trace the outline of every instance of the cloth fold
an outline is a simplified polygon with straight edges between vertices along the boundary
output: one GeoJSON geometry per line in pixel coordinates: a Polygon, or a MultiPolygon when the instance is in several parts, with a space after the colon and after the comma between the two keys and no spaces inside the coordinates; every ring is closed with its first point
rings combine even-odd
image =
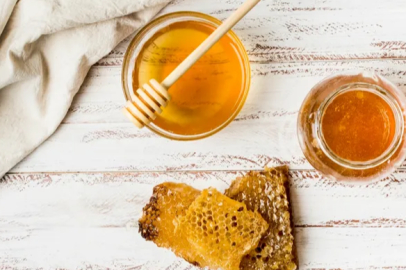
{"type": "Polygon", "coordinates": [[[31,152],[54,132],[65,116],[73,99],[91,66],[108,53],[121,41],[146,23],[170,1],[167,0],[19,0],[1,0],[0,5],[0,178],[9,170],[31,152]]]}

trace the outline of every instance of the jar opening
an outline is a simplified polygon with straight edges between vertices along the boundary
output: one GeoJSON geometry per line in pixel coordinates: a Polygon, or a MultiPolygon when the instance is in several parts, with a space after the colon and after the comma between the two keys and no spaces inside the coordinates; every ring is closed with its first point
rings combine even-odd
{"type": "Polygon", "coordinates": [[[378,166],[388,160],[398,149],[402,141],[404,126],[402,111],[397,101],[388,91],[377,85],[365,83],[350,83],[342,86],[335,90],[329,97],[324,100],[316,114],[316,138],[324,154],[334,162],[344,167],[359,170],[364,170],[378,166]]]}

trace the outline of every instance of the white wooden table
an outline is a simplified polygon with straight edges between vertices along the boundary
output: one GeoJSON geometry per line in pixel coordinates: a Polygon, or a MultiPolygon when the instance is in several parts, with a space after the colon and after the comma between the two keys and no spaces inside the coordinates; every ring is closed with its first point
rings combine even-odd
{"type": "MultiPolygon", "coordinates": [[[[52,137],[10,172],[0,183],[0,269],[189,269],[194,268],[173,255],[169,251],[157,248],[153,243],[144,241],[138,233],[137,220],[155,185],[164,181],[175,181],[187,183],[199,188],[214,186],[223,191],[236,176],[251,170],[260,170],[266,165],[288,164],[290,168],[291,199],[300,269],[406,269],[406,165],[388,178],[377,183],[360,186],[348,186],[326,180],[307,163],[298,145],[296,135],[296,117],[303,98],[314,84],[331,73],[360,68],[381,73],[406,91],[406,0],[264,0],[234,29],[248,50],[252,66],[252,83],[249,97],[243,110],[234,122],[224,130],[208,139],[190,142],[177,142],[158,137],[146,129],[139,131],[121,115],[120,109],[124,103],[120,80],[122,58],[129,41],[125,41],[92,68],[62,125],[52,137]]],[[[162,13],[184,10],[200,11],[224,20],[243,0],[175,0],[162,13]]]]}

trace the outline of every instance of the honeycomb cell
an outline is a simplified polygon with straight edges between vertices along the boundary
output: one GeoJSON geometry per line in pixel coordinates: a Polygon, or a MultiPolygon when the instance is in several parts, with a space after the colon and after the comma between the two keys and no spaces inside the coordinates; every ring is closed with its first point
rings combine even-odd
{"type": "MultiPolygon", "coordinates": [[[[184,184],[166,182],[154,187],[153,194],[148,204],[143,209],[143,215],[139,221],[139,230],[143,238],[154,242],[157,246],[162,247],[169,248],[177,255],[194,264],[195,264],[195,258],[198,256],[190,246],[182,231],[175,232],[176,221],[179,216],[184,215],[191,204],[199,195],[200,191],[184,184]]],[[[192,219],[197,220],[197,216],[193,216],[192,219]]]]}
{"type": "Polygon", "coordinates": [[[257,246],[261,237],[268,227],[267,223],[258,212],[249,211],[244,204],[231,199],[214,189],[207,189],[202,191],[201,195],[191,204],[185,215],[178,218],[176,231],[184,232],[193,249],[201,256],[194,260],[202,267],[207,267],[211,269],[235,270],[239,269],[240,263],[242,258],[257,246]],[[203,231],[198,229],[204,213],[212,217],[212,221],[207,219],[206,225],[203,225],[203,231]],[[212,234],[211,231],[206,232],[206,228],[213,228],[221,233],[212,234]],[[197,222],[192,219],[196,213],[199,218],[197,222]],[[250,234],[243,234],[244,230],[249,228],[250,234]],[[226,217],[226,219],[221,219],[221,217],[226,217]]]}
{"type": "MultiPolygon", "coordinates": [[[[248,210],[259,212],[269,225],[268,229],[261,239],[257,247],[244,257],[240,265],[240,269],[257,270],[267,270],[271,269],[286,270],[292,270],[297,268],[295,259],[289,207],[287,196],[288,173],[287,166],[273,168],[265,168],[265,172],[249,172],[246,176],[236,179],[226,191],[225,195],[233,199],[244,203],[248,210]]],[[[245,227],[244,232],[248,232],[245,227]]]]}

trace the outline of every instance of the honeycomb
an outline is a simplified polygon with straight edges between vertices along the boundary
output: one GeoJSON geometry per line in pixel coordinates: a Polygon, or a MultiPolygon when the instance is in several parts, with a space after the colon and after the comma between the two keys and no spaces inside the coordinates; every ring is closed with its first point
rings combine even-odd
{"type": "Polygon", "coordinates": [[[261,270],[266,269],[291,270],[296,269],[289,206],[287,195],[287,166],[274,168],[265,168],[265,172],[250,172],[245,176],[237,179],[231,184],[230,188],[225,191],[225,195],[246,205],[248,210],[254,211],[258,211],[268,223],[269,227],[256,248],[243,258],[239,269],[250,269],[261,270]]]}
{"type": "Polygon", "coordinates": [[[199,195],[200,191],[184,184],[173,183],[167,182],[154,187],[153,194],[148,204],[143,209],[143,215],[139,222],[139,230],[143,238],[153,241],[157,246],[162,247],[169,248],[178,256],[182,257],[189,262],[194,263],[194,258],[199,257],[194,252],[182,231],[175,232],[176,221],[179,216],[185,215],[186,211],[191,204],[199,195]]]}
{"type": "Polygon", "coordinates": [[[202,191],[201,195],[193,202],[187,211],[186,215],[179,218],[179,225],[176,229],[177,232],[185,232],[187,238],[193,248],[201,256],[195,260],[199,266],[214,269],[233,270],[238,269],[242,258],[257,246],[260,239],[269,226],[259,213],[248,211],[245,204],[232,200],[214,189],[210,188],[202,191]]]}

